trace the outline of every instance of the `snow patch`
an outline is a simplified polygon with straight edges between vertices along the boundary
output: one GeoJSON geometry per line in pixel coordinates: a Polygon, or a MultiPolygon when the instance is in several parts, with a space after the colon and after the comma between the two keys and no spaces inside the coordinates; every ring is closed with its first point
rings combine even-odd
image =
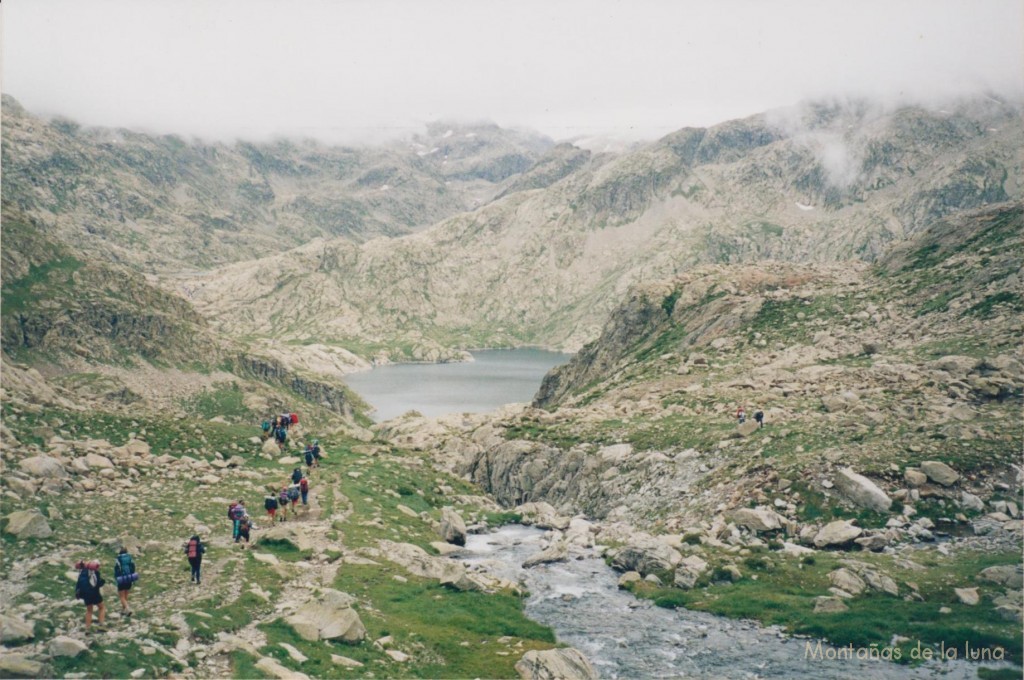
{"type": "Polygon", "coordinates": [[[794,203],[800,210],[807,211],[814,210],[814,206],[808,205],[803,204],[799,202],[794,203]]]}
{"type": "Polygon", "coordinates": [[[454,130],[449,129],[443,134],[443,138],[445,139],[449,138],[454,134],[454,130]]]}

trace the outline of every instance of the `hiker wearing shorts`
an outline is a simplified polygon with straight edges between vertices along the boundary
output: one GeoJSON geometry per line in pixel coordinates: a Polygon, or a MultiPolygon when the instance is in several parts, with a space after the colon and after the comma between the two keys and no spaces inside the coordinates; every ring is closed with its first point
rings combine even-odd
{"type": "Polygon", "coordinates": [[[75,592],[75,598],[83,600],[86,607],[85,621],[86,633],[91,633],[94,606],[98,608],[98,624],[102,629],[105,625],[106,608],[102,596],[101,589],[105,582],[99,572],[99,563],[79,561],[74,567],[80,570],[75,592]]]}
{"type": "Polygon", "coordinates": [[[129,617],[132,615],[128,601],[128,595],[138,577],[136,575],[136,567],[126,548],[122,546],[115,561],[114,568],[115,582],[117,585],[118,596],[122,607],[122,616],[129,617]]]}
{"type": "Polygon", "coordinates": [[[289,500],[287,486],[281,488],[281,490],[278,495],[278,502],[281,513],[281,520],[282,522],[287,520],[289,500]]]}
{"type": "Polygon", "coordinates": [[[278,501],[276,495],[270,494],[265,499],[265,509],[270,519],[271,523],[275,522],[278,508],[278,501]]]}

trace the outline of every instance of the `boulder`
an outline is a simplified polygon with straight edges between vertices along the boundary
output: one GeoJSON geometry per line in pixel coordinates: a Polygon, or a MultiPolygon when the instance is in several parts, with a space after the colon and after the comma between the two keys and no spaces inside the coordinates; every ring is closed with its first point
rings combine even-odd
{"type": "Polygon", "coordinates": [[[637,571],[630,571],[623,574],[618,580],[617,586],[621,589],[626,589],[630,584],[642,581],[642,577],[637,571]]]}
{"type": "Polygon", "coordinates": [[[836,587],[852,595],[860,595],[867,587],[865,581],[852,571],[846,568],[840,568],[828,574],[829,581],[836,587]]]}
{"type": "Polygon", "coordinates": [[[979,497],[966,491],[962,491],[960,505],[966,510],[976,511],[979,512],[984,510],[984,503],[979,497]]]}
{"type": "Polygon", "coordinates": [[[909,467],[905,469],[904,478],[908,485],[915,488],[924,485],[927,481],[927,475],[926,475],[918,469],[909,467]]]}
{"type": "Polygon", "coordinates": [[[24,654],[16,653],[5,653],[0,655],[0,678],[32,678],[45,677],[44,672],[44,666],[42,662],[35,660],[24,654]]]}
{"type": "Polygon", "coordinates": [[[356,643],[365,639],[366,631],[357,612],[351,608],[356,599],[345,593],[327,588],[320,597],[305,604],[299,608],[298,612],[286,618],[285,622],[293,627],[302,638],[310,641],[325,640],[337,640],[349,643],[356,643]]]}
{"type": "Polygon", "coordinates": [[[980,598],[977,587],[973,588],[954,588],[954,591],[959,601],[963,604],[971,606],[975,606],[979,604],[980,598]]]}
{"type": "Polygon", "coordinates": [[[736,433],[741,437],[748,437],[754,433],[759,429],[759,424],[753,420],[749,420],[737,425],[736,433]]]}
{"type": "Polygon", "coordinates": [[[978,576],[979,580],[995,583],[1018,590],[1024,588],[1024,573],[1020,566],[1010,565],[997,566],[989,567],[981,571],[978,576]]]}
{"type": "Polygon", "coordinates": [[[836,490],[856,505],[879,512],[888,512],[893,501],[871,480],[855,472],[850,468],[841,468],[833,480],[836,490]]]}
{"type": "Polygon", "coordinates": [[[353,659],[347,657],[334,654],[331,654],[331,661],[336,665],[348,668],[356,668],[363,667],[364,664],[353,659]]]}
{"type": "Polygon", "coordinates": [[[565,561],[568,559],[568,549],[565,541],[555,541],[547,548],[527,558],[522,564],[522,568],[529,568],[540,564],[565,561]]]}
{"type": "Polygon", "coordinates": [[[955,483],[960,477],[958,473],[946,464],[936,461],[923,461],[920,466],[923,473],[932,481],[943,486],[949,486],[955,483]]]}
{"type": "Polygon", "coordinates": [[[814,545],[819,548],[830,546],[839,546],[844,545],[852,541],[858,537],[863,533],[861,528],[854,526],[849,520],[838,520],[828,524],[818,531],[813,540],[814,545]]]}
{"type": "Polygon", "coordinates": [[[818,613],[833,614],[846,612],[850,609],[841,599],[837,597],[820,596],[816,598],[816,602],[813,612],[818,613]]]}
{"type": "Polygon", "coordinates": [[[261,447],[261,453],[270,456],[275,456],[279,454],[280,450],[276,442],[273,438],[271,438],[264,441],[261,447]]]}
{"type": "Polygon", "coordinates": [[[461,516],[451,506],[447,506],[442,509],[439,533],[443,540],[449,543],[461,546],[465,546],[466,540],[466,526],[461,516]]]}
{"type": "Polygon", "coordinates": [[[51,656],[56,657],[75,657],[88,650],[88,646],[83,642],[77,639],[66,636],[58,636],[49,642],[48,650],[51,656]]]}
{"type": "Polygon", "coordinates": [[[672,548],[659,542],[640,544],[630,544],[620,549],[613,558],[611,566],[619,571],[636,571],[645,576],[658,571],[668,572],[672,570],[680,558],[679,553],[672,548]]]}
{"type": "Polygon", "coordinates": [[[786,520],[769,508],[763,506],[755,508],[741,508],[733,511],[728,517],[737,525],[756,532],[774,531],[782,528],[786,520]]]}
{"type": "Polygon", "coordinates": [[[19,538],[47,538],[53,533],[45,517],[36,509],[26,510],[16,511],[6,516],[8,521],[4,531],[19,538]]]}
{"type": "Polygon", "coordinates": [[[562,648],[541,651],[533,650],[526,652],[520,660],[516,663],[515,668],[523,680],[596,680],[598,676],[594,668],[582,653],[573,648],[562,648]]]}
{"type": "Polygon", "coordinates": [[[105,456],[94,453],[88,453],[84,458],[86,465],[91,469],[112,469],[115,467],[112,461],[105,456]]]}
{"type": "Polygon", "coordinates": [[[401,566],[414,575],[454,584],[458,582],[465,574],[465,569],[462,564],[448,558],[431,556],[418,546],[411,544],[381,540],[380,548],[385,557],[391,561],[401,566]]]}
{"type": "Polygon", "coordinates": [[[67,478],[69,475],[63,466],[57,459],[47,456],[34,456],[20,461],[19,465],[25,472],[34,477],[52,479],[60,479],[67,478]]]}
{"type": "Polygon", "coordinates": [[[877,533],[869,536],[865,536],[855,539],[855,543],[865,550],[874,551],[879,551],[886,547],[889,543],[889,539],[885,534],[877,533]]]}
{"type": "Polygon", "coordinates": [[[698,579],[708,568],[708,564],[702,559],[695,555],[691,555],[682,559],[677,566],[673,580],[674,586],[684,589],[690,589],[694,587],[698,579]]]}
{"type": "Polygon", "coordinates": [[[34,638],[34,627],[32,622],[23,620],[6,614],[0,614],[0,642],[5,643],[15,643],[26,642],[34,638]]]}

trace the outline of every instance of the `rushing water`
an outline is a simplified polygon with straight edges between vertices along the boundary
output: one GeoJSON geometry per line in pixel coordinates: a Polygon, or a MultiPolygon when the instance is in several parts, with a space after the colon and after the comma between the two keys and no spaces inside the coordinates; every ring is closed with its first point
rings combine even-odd
{"type": "MultiPolygon", "coordinates": [[[[494,533],[468,536],[466,551],[459,556],[465,562],[482,564],[507,579],[523,582],[530,594],[524,609],[529,617],[554,629],[559,641],[577,648],[588,657],[602,678],[827,678],[892,679],[941,677],[951,679],[977,678],[976,667],[963,661],[915,668],[884,661],[806,658],[808,646],[814,650],[818,641],[785,637],[778,629],[684,609],[672,610],[660,608],[617,588],[618,575],[592,552],[579,559],[521,569],[523,560],[540,550],[539,542],[545,532],[529,527],[507,526],[494,533]]],[[[821,650],[836,650],[822,643],[821,650]]]]}
{"type": "Polygon", "coordinates": [[[346,383],[376,409],[372,416],[378,421],[387,420],[414,409],[431,418],[450,413],[490,411],[506,404],[531,401],[545,373],[553,367],[566,362],[570,355],[535,349],[487,350],[472,352],[475,361],[443,364],[393,364],[346,376],[346,383]]]}

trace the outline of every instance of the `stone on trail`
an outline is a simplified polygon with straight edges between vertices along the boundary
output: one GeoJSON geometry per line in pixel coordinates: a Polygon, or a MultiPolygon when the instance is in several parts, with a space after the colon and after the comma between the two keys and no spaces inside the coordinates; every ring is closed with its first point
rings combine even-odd
{"type": "Polygon", "coordinates": [[[835,488],[845,497],[856,505],[879,512],[888,512],[893,501],[871,480],[855,472],[850,468],[841,468],[834,479],[835,488]]]}
{"type": "Polygon", "coordinates": [[[43,671],[44,667],[42,663],[31,658],[25,654],[15,653],[5,653],[0,655],[0,677],[7,678],[29,678],[44,677],[43,671]]]}
{"type": "Polygon", "coordinates": [[[27,621],[5,614],[0,614],[0,642],[4,643],[15,642],[13,643],[29,641],[34,638],[34,626],[31,621],[27,621]]]}
{"type": "Polygon", "coordinates": [[[639,573],[635,571],[630,571],[623,574],[618,580],[618,588],[623,589],[627,588],[629,584],[642,581],[643,579],[639,573]]]}
{"type": "Polygon", "coordinates": [[[541,651],[533,650],[526,652],[514,667],[523,680],[596,680],[598,676],[596,671],[583,654],[574,648],[562,648],[541,651]]]}
{"type": "Polygon", "coordinates": [[[958,473],[946,464],[936,461],[923,461],[920,466],[923,473],[934,482],[943,486],[949,486],[955,483],[961,477],[958,473]]]}
{"type": "Polygon", "coordinates": [[[464,546],[466,542],[466,526],[464,521],[455,509],[449,506],[445,506],[442,510],[439,532],[444,541],[455,545],[464,546]]]}
{"type": "Polygon", "coordinates": [[[62,635],[58,636],[51,640],[48,646],[49,654],[54,657],[75,657],[88,650],[88,646],[83,642],[77,639],[62,635]]]}
{"type": "Polygon", "coordinates": [[[854,526],[849,520],[837,520],[826,525],[815,535],[813,542],[816,547],[821,548],[828,546],[840,546],[848,543],[852,541],[863,533],[861,528],[854,526]]]}
{"type": "Polygon", "coordinates": [[[309,680],[309,676],[303,673],[291,670],[282,665],[276,660],[270,657],[264,657],[255,663],[256,668],[271,676],[280,680],[309,680]]]}
{"type": "Polygon", "coordinates": [[[738,425],[737,427],[736,434],[741,437],[748,437],[754,433],[759,429],[759,425],[755,420],[750,420],[738,425]]]}
{"type": "Polygon", "coordinates": [[[279,459],[278,463],[282,465],[291,466],[296,465],[300,463],[300,458],[293,456],[287,456],[279,459]]]}
{"type": "Polygon", "coordinates": [[[46,519],[38,509],[16,511],[7,515],[7,524],[3,531],[19,538],[47,538],[53,533],[46,519]]]}

